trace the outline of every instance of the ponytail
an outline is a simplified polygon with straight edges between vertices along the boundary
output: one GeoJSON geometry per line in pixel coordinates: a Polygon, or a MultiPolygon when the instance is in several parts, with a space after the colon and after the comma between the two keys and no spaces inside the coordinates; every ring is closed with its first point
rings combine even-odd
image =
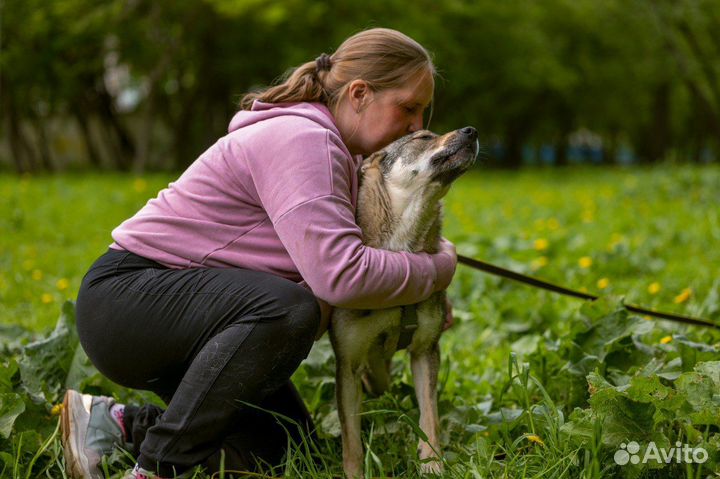
{"type": "Polygon", "coordinates": [[[253,92],[245,94],[242,99],[240,105],[241,109],[246,110],[251,109],[253,102],[257,100],[268,103],[314,102],[326,103],[326,94],[316,72],[316,64],[314,61],[305,63],[299,67],[289,72],[286,75],[283,82],[279,84],[258,92],[253,92]]]}

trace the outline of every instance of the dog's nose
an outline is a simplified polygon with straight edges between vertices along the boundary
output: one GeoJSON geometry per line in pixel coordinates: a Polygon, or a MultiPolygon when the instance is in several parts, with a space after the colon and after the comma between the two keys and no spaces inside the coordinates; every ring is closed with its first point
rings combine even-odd
{"type": "Polygon", "coordinates": [[[476,129],[472,127],[468,126],[469,127],[465,127],[460,130],[460,133],[468,137],[472,140],[473,140],[477,139],[478,135],[478,133],[476,129]]]}

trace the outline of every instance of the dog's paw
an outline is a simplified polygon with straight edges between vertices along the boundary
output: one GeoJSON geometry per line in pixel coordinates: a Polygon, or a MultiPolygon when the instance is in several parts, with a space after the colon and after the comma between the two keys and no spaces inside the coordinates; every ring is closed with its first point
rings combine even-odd
{"type": "Polygon", "coordinates": [[[444,467],[440,459],[433,458],[433,459],[428,461],[421,464],[421,473],[425,475],[430,474],[439,475],[443,473],[444,467]]]}
{"type": "Polygon", "coordinates": [[[437,475],[442,473],[444,469],[442,459],[440,455],[439,446],[435,449],[426,442],[421,440],[418,445],[418,454],[421,464],[421,474],[433,474],[437,475]]]}

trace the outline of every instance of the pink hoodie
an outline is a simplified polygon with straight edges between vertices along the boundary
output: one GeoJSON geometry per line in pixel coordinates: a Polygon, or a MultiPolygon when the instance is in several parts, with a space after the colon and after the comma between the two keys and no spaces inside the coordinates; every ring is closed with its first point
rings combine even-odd
{"type": "Polygon", "coordinates": [[[448,254],[417,254],[379,250],[363,245],[361,231],[355,221],[360,157],[353,157],[344,145],[331,113],[324,105],[315,103],[271,104],[255,102],[251,111],[239,111],[230,122],[229,132],[206,151],[175,181],[112,232],[113,248],[127,250],[172,268],[207,267],[237,267],[267,272],[298,282],[305,281],[316,297],[333,305],[350,308],[381,308],[418,302],[450,283],[455,264],[448,254]]]}

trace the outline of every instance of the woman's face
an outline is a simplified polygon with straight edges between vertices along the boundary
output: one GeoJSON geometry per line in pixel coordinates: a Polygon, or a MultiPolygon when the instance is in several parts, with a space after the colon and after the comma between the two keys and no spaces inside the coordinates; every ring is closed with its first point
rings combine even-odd
{"type": "Polygon", "coordinates": [[[368,155],[384,147],[393,141],[407,134],[423,128],[423,114],[433,98],[434,81],[430,72],[425,70],[417,77],[412,79],[403,87],[383,90],[375,92],[367,89],[359,92],[350,89],[349,98],[353,111],[349,112],[350,117],[354,113],[355,119],[346,118],[345,127],[351,131],[344,132],[341,124],[338,125],[348,148],[354,154],[368,155]]]}

